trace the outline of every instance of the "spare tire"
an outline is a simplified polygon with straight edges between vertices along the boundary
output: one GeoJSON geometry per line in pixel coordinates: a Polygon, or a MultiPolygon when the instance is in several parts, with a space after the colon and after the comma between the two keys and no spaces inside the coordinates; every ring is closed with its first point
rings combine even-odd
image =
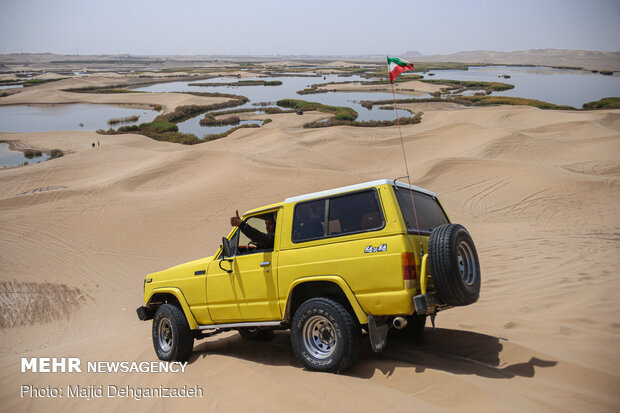
{"type": "Polygon", "coordinates": [[[432,280],[441,300],[447,304],[455,306],[462,306],[474,303],[478,300],[481,286],[480,266],[475,246],[469,232],[460,224],[445,224],[434,229],[431,234],[428,245],[429,267],[432,280]]]}

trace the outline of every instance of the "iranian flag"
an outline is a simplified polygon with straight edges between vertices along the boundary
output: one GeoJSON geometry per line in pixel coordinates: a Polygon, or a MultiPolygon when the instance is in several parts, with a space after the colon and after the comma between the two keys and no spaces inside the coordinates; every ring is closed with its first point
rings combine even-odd
{"type": "Polygon", "coordinates": [[[402,73],[410,70],[414,70],[414,64],[399,58],[393,58],[387,57],[388,71],[389,75],[389,79],[391,83],[402,73]]]}

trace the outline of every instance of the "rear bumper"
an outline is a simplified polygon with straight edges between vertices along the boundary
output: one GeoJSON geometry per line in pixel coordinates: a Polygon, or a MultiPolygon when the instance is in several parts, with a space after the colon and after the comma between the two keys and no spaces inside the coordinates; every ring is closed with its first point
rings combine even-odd
{"type": "Polygon", "coordinates": [[[441,301],[436,291],[428,294],[420,294],[413,297],[413,302],[416,313],[420,315],[431,315],[436,313],[441,310],[447,309],[453,307],[446,304],[441,301]]]}
{"type": "Polygon", "coordinates": [[[154,315],[154,311],[145,306],[141,306],[136,309],[137,314],[139,319],[142,321],[146,321],[152,319],[154,315]]]}

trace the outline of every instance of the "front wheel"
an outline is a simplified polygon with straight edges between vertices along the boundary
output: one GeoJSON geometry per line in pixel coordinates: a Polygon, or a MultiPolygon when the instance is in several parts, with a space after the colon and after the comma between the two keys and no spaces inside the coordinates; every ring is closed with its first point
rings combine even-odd
{"type": "Polygon", "coordinates": [[[169,304],[163,304],[157,310],[153,318],[152,337],[155,351],[159,359],[166,361],[186,361],[189,357],[193,349],[193,336],[183,312],[176,306],[169,304]]]}
{"type": "Polygon", "coordinates": [[[318,371],[341,372],[348,370],[359,356],[360,346],[360,329],[349,312],[338,302],[329,298],[314,298],[308,300],[301,305],[295,313],[291,328],[291,340],[293,349],[298,359],[309,369],[318,371]]]}

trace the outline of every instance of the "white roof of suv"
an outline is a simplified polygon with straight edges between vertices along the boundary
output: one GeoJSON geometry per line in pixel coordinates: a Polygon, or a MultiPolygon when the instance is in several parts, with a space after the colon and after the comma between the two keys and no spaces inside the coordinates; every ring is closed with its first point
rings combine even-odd
{"type": "Polygon", "coordinates": [[[383,179],[342,187],[318,192],[291,197],[285,199],[283,203],[291,203],[338,194],[346,192],[350,192],[354,191],[386,184],[391,185],[396,185],[396,186],[408,189],[410,188],[415,191],[427,194],[431,196],[436,197],[435,193],[419,187],[390,179],[383,179]]]}

